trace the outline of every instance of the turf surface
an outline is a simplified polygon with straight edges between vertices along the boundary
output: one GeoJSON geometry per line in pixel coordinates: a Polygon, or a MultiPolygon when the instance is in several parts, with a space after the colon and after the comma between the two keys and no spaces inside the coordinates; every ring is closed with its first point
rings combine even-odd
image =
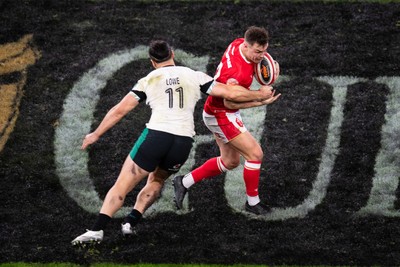
{"type": "MultiPolygon", "coordinates": [[[[0,155],[1,210],[0,233],[0,262],[68,262],[82,264],[115,262],[120,264],[151,263],[246,264],[291,265],[400,265],[399,197],[398,180],[400,176],[399,77],[400,40],[399,29],[400,4],[305,2],[301,3],[253,1],[227,2],[192,2],[76,1],[44,1],[0,1],[0,56],[1,138],[6,141],[0,155]],[[60,146],[73,132],[58,133],[71,120],[83,129],[96,127],[109,108],[119,101],[136,81],[152,69],[146,57],[132,58],[118,68],[119,62],[100,63],[114,56],[136,53],[138,47],[147,45],[152,38],[164,37],[183,53],[179,63],[202,68],[212,76],[227,45],[250,25],[265,26],[270,30],[271,38],[269,51],[280,64],[282,77],[276,88],[283,94],[280,100],[266,109],[248,112],[244,119],[257,132],[265,154],[263,165],[260,194],[274,209],[273,217],[255,218],[241,212],[241,203],[226,197],[231,194],[241,200],[243,190],[240,186],[240,171],[211,179],[193,187],[189,194],[189,210],[179,213],[169,206],[172,201],[166,189],[159,206],[136,228],[136,235],[129,239],[122,238],[119,232],[120,218],[114,219],[107,230],[104,242],[97,246],[76,249],[69,244],[71,240],[93,224],[96,214],[74,198],[64,178],[69,177],[73,190],[85,189],[88,177],[98,195],[85,197],[102,199],[114,181],[124,159],[148,119],[149,109],[143,104],[106,135],[86,155],[74,154],[79,147],[68,142],[60,146]],[[85,112],[71,96],[76,89],[78,96],[94,106],[85,112]],[[75,104],[71,117],[65,118],[67,100],[75,104]],[[94,77],[105,84],[85,82],[85,77],[94,77]],[[237,196],[228,185],[237,180],[237,196]],[[90,86],[92,95],[78,95],[90,86]],[[84,174],[79,164],[87,166],[89,177],[84,174]],[[72,154],[77,160],[65,161],[72,154]],[[63,160],[62,170],[58,158],[63,160]]],[[[189,170],[218,153],[215,144],[207,139],[208,132],[200,118],[202,100],[196,110],[196,130],[200,138],[189,170]]],[[[132,205],[139,188],[127,198],[126,207],[132,205]]]]}

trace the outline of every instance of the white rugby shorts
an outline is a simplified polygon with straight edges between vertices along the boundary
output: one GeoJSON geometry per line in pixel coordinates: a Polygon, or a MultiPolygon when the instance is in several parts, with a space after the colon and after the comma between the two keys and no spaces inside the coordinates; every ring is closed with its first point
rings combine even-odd
{"type": "Polygon", "coordinates": [[[243,122],[239,111],[234,113],[224,112],[216,112],[215,114],[211,115],[203,111],[203,120],[208,129],[213,133],[220,139],[225,143],[227,143],[235,138],[240,134],[247,131],[247,130],[243,122]]]}

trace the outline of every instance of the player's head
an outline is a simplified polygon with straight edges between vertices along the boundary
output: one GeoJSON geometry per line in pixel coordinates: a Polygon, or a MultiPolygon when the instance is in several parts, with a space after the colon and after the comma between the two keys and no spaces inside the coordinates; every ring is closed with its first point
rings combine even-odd
{"type": "Polygon", "coordinates": [[[173,59],[173,52],[171,47],[166,41],[162,40],[154,40],[150,42],[149,49],[149,55],[152,62],[157,64],[165,62],[170,60],[173,59]]]}
{"type": "Polygon", "coordinates": [[[261,27],[254,26],[250,26],[246,31],[244,37],[246,42],[250,44],[251,45],[255,45],[253,44],[257,43],[262,46],[268,44],[269,39],[269,35],[267,30],[265,28],[261,27]]]}
{"type": "Polygon", "coordinates": [[[262,60],[263,56],[266,51],[268,47],[269,41],[269,36],[268,32],[265,28],[261,27],[251,26],[246,31],[244,37],[245,40],[244,45],[244,51],[246,58],[256,63],[260,62],[262,60]]]}

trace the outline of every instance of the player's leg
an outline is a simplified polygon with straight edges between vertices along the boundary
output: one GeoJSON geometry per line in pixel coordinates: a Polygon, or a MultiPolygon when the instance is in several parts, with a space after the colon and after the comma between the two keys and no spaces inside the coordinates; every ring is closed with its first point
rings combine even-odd
{"type": "Polygon", "coordinates": [[[183,205],[183,201],[186,194],[189,188],[195,184],[205,179],[217,176],[232,169],[237,167],[240,162],[240,154],[234,149],[216,137],[216,141],[219,147],[220,152],[220,156],[211,158],[204,163],[200,166],[187,174],[174,177],[173,181],[175,194],[175,198],[174,198],[177,209],[182,209],[183,205]]]}
{"type": "Polygon", "coordinates": [[[148,177],[146,185],[142,189],[137,196],[135,204],[132,211],[125,218],[121,228],[123,235],[128,235],[133,234],[133,227],[139,223],[144,213],[159,197],[165,181],[171,174],[167,171],[157,168],[155,171],[150,173],[148,177]]]}
{"type": "Polygon", "coordinates": [[[103,203],[100,213],[107,215],[111,217],[121,208],[124,202],[126,195],[145,177],[150,173],[140,167],[128,156],[125,161],[117,180],[113,186],[108,192],[103,203]]]}
{"type": "Polygon", "coordinates": [[[260,145],[254,137],[248,132],[244,132],[236,138],[230,141],[229,145],[240,153],[245,159],[243,174],[246,189],[247,201],[245,206],[247,211],[259,214],[269,213],[270,209],[267,205],[261,204],[258,191],[259,185],[259,180],[261,165],[263,157],[263,153],[262,149],[260,145]]]}
{"type": "Polygon", "coordinates": [[[220,156],[211,158],[200,166],[184,176],[180,176],[174,177],[175,202],[178,209],[182,209],[182,203],[188,188],[204,179],[217,176],[229,170],[236,168],[240,163],[240,153],[230,146],[228,142],[236,137],[246,130],[242,123],[237,123],[240,122],[240,114],[230,113],[219,114],[218,116],[213,116],[203,112],[203,119],[206,125],[212,133],[213,133],[220,151],[220,156]]]}
{"type": "Polygon", "coordinates": [[[192,171],[184,177],[183,181],[184,187],[188,188],[194,184],[199,182],[204,179],[212,177],[217,176],[229,170],[236,168],[240,163],[240,153],[225,142],[216,136],[215,135],[216,142],[219,148],[220,156],[214,157],[208,160],[200,166],[192,171]]]}
{"type": "Polygon", "coordinates": [[[74,239],[72,242],[73,245],[81,243],[85,243],[95,241],[100,242],[103,238],[104,229],[111,219],[112,217],[122,206],[126,196],[143,178],[147,176],[149,172],[146,171],[141,168],[128,156],[125,161],[123,165],[119,175],[113,187],[109,190],[106,196],[99,214],[94,224],[90,230],[74,239]]]}
{"type": "Polygon", "coordinates": [[[146,149],[146,144],[151,143],[151,138],[154,133],[149,131],[146,127],[130,152],[123,165],[119,175],[114,185],[108,192],[96,221],[90,230],[74,239],[72,242],[73,245],[83,243],[91,242],[92,240],[99,241],[103,240],[103,230],[111,219],[114,214],[122,205],[125,199],[127,193],[131,191],[137,184],[153,170],[157,167],[157,163],[148,159],[147,155],[145,155],[146,149]]]}
{"type": "Polygon", "coordinates": [[[143,214],[160,196],[162,188],[166,179],[171,175],[171,173],[162,169],[157,168],[154,172],[150,173],[146,184],[143,188],[138,194],[134,208],[143,214]]]}
{"type": "MultiPolygon", "coordinates": [[[[142,214],[156,201],[160,194],[165,181],[172,174],[178,172],[181,167],[186,161],[189,156],[194,141],[191,137],[179,136],[171,134],[164,134],[166,133],[158,135],[163,139],[154,142],[155,146],[152,150],[159,151],[161,157],[159,157],[158,166],[149,176],[146,186],[141,191],[138,195],[134,208],[131,213],[127,218],[126,222],[132,227],[140,220],[142,214]],[[165,145],[161,145],[161,143],[166,144],[167,149],[160,149],[165,145]]],[[[130,234],[129,227],[123,225],[122,232],[125,234],[130,234]]]]}

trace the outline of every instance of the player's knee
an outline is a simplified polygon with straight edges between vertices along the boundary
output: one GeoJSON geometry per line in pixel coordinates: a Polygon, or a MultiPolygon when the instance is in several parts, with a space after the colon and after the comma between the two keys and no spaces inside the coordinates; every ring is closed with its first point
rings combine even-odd
{"type": "Polygon", "coordinates": [[[240,159],[230,159],[225,162],[226,161],[223,161],[224,165],[227,170],[232,170],[239,166],[240,164],[240,159]]]}
{"type": "Polygon", "coordinates": [[[262,160],[264,156],[264,154],[262,150],[261,150],[257,152],[255,156],[257,161],[262,161],[262,160]]]}
{"type": "Polygon", "coordinates": [[[262,150],[254,150],[249,156],[250,157],[246,158],[246,160],[255,161],[262,161],[264,156],[264,154],[262,150]]]}

